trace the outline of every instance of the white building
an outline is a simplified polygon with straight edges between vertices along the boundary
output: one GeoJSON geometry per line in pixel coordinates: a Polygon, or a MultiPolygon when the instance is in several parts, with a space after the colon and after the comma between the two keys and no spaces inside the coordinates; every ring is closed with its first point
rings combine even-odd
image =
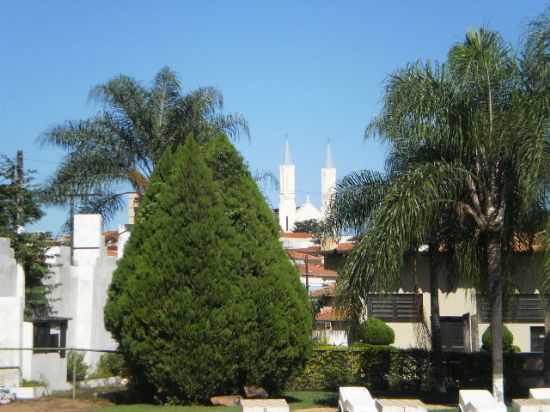
{"type": "MultiPolygon", "coordinates": [[[[66,246],[55,246],[46,253],[52,276],[46,282],[55,286],[50,296],[53,316],[28,322],[24,320],[25,297],[25,275],[21,267],[17,265],[8,239],[0,239],[0,362],[0,386],[18,387],[22,379],[44,382],[50,390],[64,390],[71,387],[66,381],[67,371],[66,351],[54,348],[71,348],[83,350],[90,372],[94,370],[101,353],[93,350],[115,350],[117,345],[105,328],[103,311],[107,298],[107,293],[117,262],[117,256],[108,256],[102,229],[102,218],[98,215],[75,215],[73,249],[66,246]]],[[[118,237],[124,242],[128,236],[122,234],[118,237]]]]}
{"type": "Polygon", "coordinates": [[[280,227],[283,232],[293,232],[295,223],[310,220],[320,221],[324,219],[326,213],[331,199],[335,191],[336,183],[336,169],[333,163],[331,152],[330,144],[327,144],[325,151],[325,161],[324,166],[321,170],[321,205],[319,209],[311,202],[308,195],[303,205],[298,208],[296,204],[296,179],[295,166],[292,161],[288,140],[285,144],[283,162],[280,166],[280,193],[278,214],[280,227]]]}

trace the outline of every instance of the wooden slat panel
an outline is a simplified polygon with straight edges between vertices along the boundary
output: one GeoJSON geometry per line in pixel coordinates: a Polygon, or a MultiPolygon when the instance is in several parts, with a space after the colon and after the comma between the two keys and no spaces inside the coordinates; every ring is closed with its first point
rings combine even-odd
{"type": "Polygon", "coordinates": [[[367,303],[368,316],[375,317],[390,322],[415,322],[420,321],[422,301],[422,295],[414,294],[373,294],[368,296],[367,303]]]}
{"type": "MultiPolygon", "coordinates": [[[[544,311],[540,296],[536,294],[519,294],[508,298],[508,299],[504,307],[503,314],[503,321],[508,322],[544,323],[544,311]]],[[[477,299],[479,300],[480,316],[480,320],[483,322],[490,322],[490,307],[489,300],[485,297],[478,294],[477,299]]]]}

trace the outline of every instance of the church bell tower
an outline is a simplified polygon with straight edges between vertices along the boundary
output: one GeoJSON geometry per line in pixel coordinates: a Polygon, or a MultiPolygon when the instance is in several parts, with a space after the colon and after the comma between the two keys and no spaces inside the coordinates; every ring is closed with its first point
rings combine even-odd
{"type": "Polygon", "coordinates": [[[280,188],[279,211],[279,222],[281,229],[285,232],[291,232],[294,228],[296,213],[295,171],[295,166],[292,161],[288,139],[285,143],[284,151],[283,164],[280,165],[280,188]]]}

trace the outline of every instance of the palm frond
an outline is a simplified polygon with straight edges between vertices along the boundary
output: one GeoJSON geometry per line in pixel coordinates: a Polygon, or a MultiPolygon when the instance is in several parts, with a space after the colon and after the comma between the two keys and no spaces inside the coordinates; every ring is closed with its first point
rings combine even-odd
{"type": "Polygon", "coordinates": [[[337,184],[335,193],[331,201],[328,214],[324,228],[328,235],[335,236],[339,234],[343,231],[352,231],[359,234],[366,230],[371,220],[373,213],[381,204],[386,190],[389,183],[387,178],[380,173],[367,170],[356,172],[345,177],[337,184]]]}
{"type": "MultiPolygon", "coordinates": [[[[458,195],[462,192],[469,172],[457,164],[439,162],[424,164],[404,174],[390,183],[381,205],[375,212],[371,226],[347,259],[344,269],[345,284],[360,291],[365,299],[368,291],[394,290],[398,283],[405,253],[412,245],[421,244],[443,205],[453,204],[458,195]]],[[[357,292],[349,291],[352,297],[357,292]]]]}

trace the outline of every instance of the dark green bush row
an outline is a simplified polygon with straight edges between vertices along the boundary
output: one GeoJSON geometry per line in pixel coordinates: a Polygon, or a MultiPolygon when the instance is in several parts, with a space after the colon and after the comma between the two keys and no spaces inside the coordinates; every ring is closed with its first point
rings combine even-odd
{"type": "MultiPolygon", "coordinates": [[[[430,352],[425,350],[402,350],[393,347],[361,344],[348,348],[335,348],[325,347],[314,350],[303,372],[289,383],[290,389],[299,390],[334,390],[341,385],[364,385],[375,393],[400,392],[416,393],[421,392],[429,392],[432,388],[430,361],[430,352]]],[[[444,353],[445,383],[449,391],[453,393],[462,388],[491,388],[491,366],[490,355],[484,351],[478,353],[444,353]]],[[[511,395],[525,395],[529,386],[526,382],[529,374],[541,374],[540,355],[508,353],[505,356],[505,382],[511,395]]]]}

